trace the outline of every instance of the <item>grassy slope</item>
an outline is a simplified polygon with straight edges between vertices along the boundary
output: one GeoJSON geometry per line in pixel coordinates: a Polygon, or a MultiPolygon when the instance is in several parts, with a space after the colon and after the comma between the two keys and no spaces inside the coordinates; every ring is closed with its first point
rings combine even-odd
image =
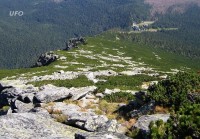
{"type": "MultiPolygon", "coordinates": [[[[183,67],[191,68],[191,71],[197,71],[199,68],[200,62],[196,61],[192,61],[181,56],[179,56],[169,53],[167,53],[161,50],[152,48],[147,46],[142,46],[127,40],[127,39],[120,38],[120,33],[112,32],[106,32],[106,33],[93,37],[87,38],[88,45],[81,46],[77,49],[74,49],[70,51],[55,51],[58,55],[67,57],[67,61],[58,60],[48,66],[43,67],[22,69],[8,70],[0,70],[0,79],[9,76],[14,76],[21,77],[23,73],[25,78],[30,78],[34,76],[49,75],[54,72],[62,70],[67,71],[82,71],[78,68],[84,68],[91,67],[90,71],[107,70],[111,69],[117,72],[128,71],[127,67],[113,67],[112,64],[121,64],[127,66],[129,65],[123,61],[113,62],[108,60],[104,60],[105,64],[110,64],[112,66],[104,67],[97,67],[102,64],[101,61],[103,59],[91,59],[83,56],[95,56],[99,54],[107,56],[110,54],[115,56],[119,56],[118,52],[122,52],[124,53],[123,57],[131,57],[133,61],[142,63],[143,62],[147,65],[137,65],[137,67],[149,67],[153,68],[157,71],[172,71],[169,69],[183,69],[183,67]],[[62,66],[68,66],[64,69],[54,67],[57,65],[62,66]],[[90,54],[84,54],[80,51],[93,52],[90,54]],[[161,58],[162,59],[156,59],[155,53],[161,58]],[[74,64],[69,62],[78,62],[78,64],[74,64]],[[121,40],[115,40],[117,36],[121,40]],[[75,57],[74,53],[77,55],[75,57]]],[[[99,91],[102,91],[106,88],[113,89],[117,87],[123,90],[135,90],[139,89],[138,86],[142,84],[142,82],[157,80],[157,78],[144,75],[131,76],[121,75],[122,76],[110,77],[100,77],[101,79],[105,79],[108,81],[104,83],[102,82],[95,84],[90,81],[87,81],[87,78],[85,76],[81,76],[78,78],[73,80],[59,81],[50,81],[30,82],[35,85],[39,86],[50,83],[58,86],[71,87],[80,87],[92,85],[95,85],[99,87],[99,91]]]]}

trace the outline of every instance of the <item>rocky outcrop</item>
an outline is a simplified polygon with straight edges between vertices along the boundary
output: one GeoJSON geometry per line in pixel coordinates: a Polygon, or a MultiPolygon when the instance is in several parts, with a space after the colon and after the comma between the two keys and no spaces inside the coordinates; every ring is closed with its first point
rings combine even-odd
{"type": "Polygon", "coordinates": [[[153,115],[144,115],[140,117],[139,118],[137,122],[136,123],[133,128],[135,128],[139,129],[144,133],[148,133],[150,129],[149,128],[150,123],[153,122],[160,120],[163,120],[163,122],[167,122],[168,118],[169,120],[170,114],[155,114],[153,115]]]}
{"type": "Polygon", "coordinates": [[[70,89],[63,87],[58,87],[48,84],[50,85],[46,85],[42,87],[41,86],[41,91],[37,92],[35,96],[34,97],[34,103],[46,103],[55,101],[59,101],[63,100],[67,98],[69,98],[73,100],[77,100],[83,97],[89,93],[93,92],[97,89],[96,88],[95,86],[84,87],[78,88],[70,88],[70,89]]]}
{"type": "Polygon", "coordinates": [[[37,90],[34,88],[30,88],[24,89],[12,87],[13,88],[7,88],[3,90],[0,94],[0,106],[12,105],[10,104],[14,102],[17,100],[19,100],[25,103],[27,103],[32,102],[33,98],[33,96],[36,92],[37,90]]]}
{"type": "Polygon", "coordinates": [[[19,138],[23,139],[27,138],[31,138],[56,139],[61,138],[70,139],[74,139],[75,135],[75,133],[79,132],[82,134],[85,132],[78,129],[61,124],[50,118],[46,117],[43,115],[36,113],[18,113],[16,114],[10,114],[5,116],[1,116],[0,119],[0,138],[5,139],[19,139],[19,138]]]}
{"type": "Polygon", "coordinates": [[[59,112],[59,114],[61,114],[68,118],[64,121],[65,124],[81,128],[82,129],[93,132],[103,131],[118,132],[118,128],[121,126],[115,121],[117,120],[110,120],[104,115],[99,115],[95,114],[92,110],[84,110],[78,106],[74,104],[66,104],[61,102],[58,102],[53,105],[54,106],[49,106],[45,108],[52,113],[54,118],[56,118],[57,115],[55,113],[59,112]]]}
{"type": "Polygon", "coordinates": [[[38,60],[34,66],[35,67],[47,66],[48,65],[57,60],[59,56],[55,54],[52,52],[48,52],[46,53],[41,55],[38,60]]]}
{"type": "Polygon", "coordinates": [[[73,38],[69,40],[66,44],[66,49],[64,50],[68,50],[78,47],[78,45],[82,44],[86,44],[86,40],[82,37],[77,37],[79,38],[73,38]]]}
{"type": "Polygon", "coordinates": [[[132,139],[128,137],[123,134],[111,132],[96,132],[94,133],[76,133],[75,135],[75,139],[132,139]]]}

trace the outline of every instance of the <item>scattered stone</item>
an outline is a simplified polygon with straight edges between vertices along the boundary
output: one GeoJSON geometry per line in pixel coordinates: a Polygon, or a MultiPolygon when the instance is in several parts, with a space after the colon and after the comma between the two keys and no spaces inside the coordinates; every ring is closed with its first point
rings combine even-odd
{"type": "Polygon", "coordinates": [[[105,95],[108,95],[122,91],[119,89],[115,89],[111,90],[106,88],[104,92],[105,95]]]}
{"type": "Polygon", "coordinates": [[[68,57],[62,56],[58,59],[64,61],[68,59],[66,58],[68,57]]]}
{"type": "Polygon", "coordinates": [[[101,93],[97,93],[96,96],[96,97],[103,98],[105,96],[101,93]]]}
{"type": "Polygon", "coordinates": [[[88,87],[76,88],[72,88],[70,89],[72,97],[70,98],[73,100],[77,100],[82,98],[86,96],[87,94],[95,92],[95,90],[98,88],[94,86],[90,86],[88,87]]]}

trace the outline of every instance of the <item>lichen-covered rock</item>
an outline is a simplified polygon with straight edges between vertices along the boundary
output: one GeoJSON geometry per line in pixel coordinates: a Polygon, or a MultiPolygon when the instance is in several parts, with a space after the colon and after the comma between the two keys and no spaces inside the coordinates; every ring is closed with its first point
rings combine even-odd
{"type": "Polygon", "coordinates": [[[78,129],[61,124],[50,118],[45,117],[42,115],[34,113],[17,113],[15,114],[10,114],[5,116],[1,116],[0,119],[0,138],[15,139],[21,139],[34,138],[53,139],[61,138],[70,139],[74,139],[74,136],[76,132],[81,132],[81,133],[85,132],[78,129]]]}

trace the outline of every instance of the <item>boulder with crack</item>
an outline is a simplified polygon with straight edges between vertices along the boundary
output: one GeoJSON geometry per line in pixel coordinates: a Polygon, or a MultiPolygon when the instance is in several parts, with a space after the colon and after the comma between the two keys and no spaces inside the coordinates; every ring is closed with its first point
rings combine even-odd
{"type": "Polygon", "coordinates": [[[73,100],[77,100],[96,90],[96,88],[95,86],[91,86],[78,88],[70,88],[70,89],[63,87],[57,87],[50,84],[48,85],[44,85],[46,86],[41,87],[41,91],[37,92],[37,93],[34,97],[34,103],[46,103],[50,102],[59,101],[69,98],[73,100]]]}

